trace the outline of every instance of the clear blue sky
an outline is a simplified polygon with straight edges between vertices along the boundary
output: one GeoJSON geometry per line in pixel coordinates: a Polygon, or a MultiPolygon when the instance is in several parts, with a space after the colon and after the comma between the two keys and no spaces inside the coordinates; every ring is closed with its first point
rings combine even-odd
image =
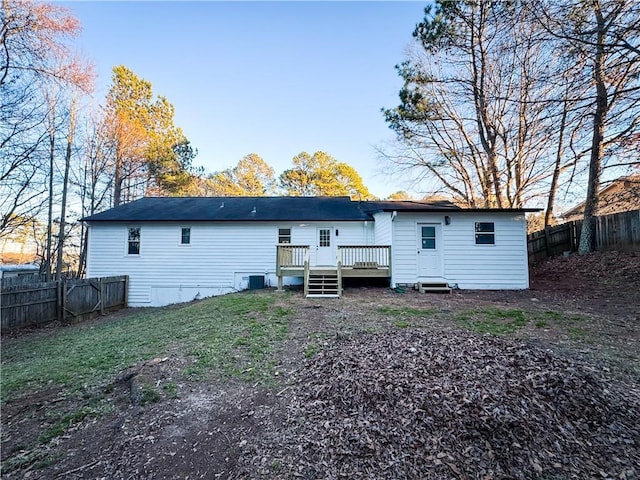
{"type": "Polygon", "coordinates": [[[374,148],[393,138],[379,109],[397,105],[401,81],[393,67],[403,60],[415,25],[422,19],[425,2],[61,2],[82,22],[83,32],[75,44],[95,63],[98,75],[96,97],[101,103],[110,85],[112,66],[122,64],[152,83],[156,95],[163,95],[176,107],[176,122],[199,152],[195,162],[210,172],[232,167],[246,154],[256,152],[279,173],[290,167],[292,157],[301,152],[323,150],[356,168],[373,194],[383,197],[408,186],[402,179],[385,176],[374,148]]]}

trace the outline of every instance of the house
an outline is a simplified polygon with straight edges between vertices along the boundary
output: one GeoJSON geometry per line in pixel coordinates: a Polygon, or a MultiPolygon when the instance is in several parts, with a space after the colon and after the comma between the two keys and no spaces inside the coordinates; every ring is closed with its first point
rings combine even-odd
{"type": "Polygon", "coordinates": [[[2,264],[0,267],[0,278],[7,278],[22,277],[29,276],[29,277],[38,275],[40,270],[39,266],[34,264],[2,264]]]}
{"type": "MultiPolygon", "coordinates": [[[[637,174],[618,178],[599,191],[599,200],[596,209],[595,215],[600,216],[636,210],[640,210],[640,174],[637,174]]],[[[566,222],[578,220],[582,220],[584,216],[585,202],[582,203],[572,208],[561,215],[562,220],[566,222]]]]}
{"type": "Polygon", "coordinates": [[[427,290],[431,288],[490,289],[525,289],[529,287],[525,215],[526,209],[493,209],[461,208],[447,202],[383,201],[353,201],[348,197],[282,197],[156,198],[148,197],[84,218],[89,227],[87,277],[95,277],[128,274],[130,282],[128,298],[130,306],[156,306],[265,286],[303,285],[307,296],[340,296],[343,277],[376,277],[388,279],[391,286],[410,285],[427,290]]]}

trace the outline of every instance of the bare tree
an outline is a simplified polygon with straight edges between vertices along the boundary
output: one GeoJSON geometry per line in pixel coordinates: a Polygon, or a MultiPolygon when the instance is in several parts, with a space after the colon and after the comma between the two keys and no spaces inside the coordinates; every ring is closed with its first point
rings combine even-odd
{"type": "MultiPolygon", "coordinates": [[[[112,162],[115,146],[111,140],[105,120],[100,111],[86,118],[86,124],[83,130],[84,137],[81,142],[85,147],[75,166],[71,172],[71,183],[78,198],[81,206],[81,215],[86,217],[110,206],[113,192],[113,167],[112,162]]],[[[87,226],[81,221],[79,228],[79,255],[77,273],[79,277],[85,273],[88,236],[87,226]]]]}
{"type": "MultiPolygon", "coordinates": [[[[594,248],[595,216],[603,168],[607,168],[607,161],[614,156],[621,157],[632,146],[630,140],[637,136],[640,125],[640,4],[634,0],[584,0],[569,4],[550,0],[533,3],[532,13],[549,34],[557,40],[559,45],[575,63],[583,65],[591,77],[590,88],[577,98],[584,105],[592,121],[590,132],[588,182],[583,225],[580,240],[579,252],[583,254],[591,252],[594,248]]],[[[614,165],[619,166],[626,162],[614,161],[614,165]]]]}
{"type": "Polygon", "coordinates": [[[71,163],[73,143],[76,129],[77,115],[76,97],[72,97],[68,115],[69,120],[66,141],[66,146],[64,164],[64,173],[62,183],[62,194],[60,220],[59,224],[56,273],[56,280],[60,280],[63,267],[65,235],[67,199],[69,180],[69,174],[71,163]]]}
{"type": "Polygon", "coordinates": [[[397,134],[402,146],[402,154],[388,157],[396,167],[422,171],[421,175],[435,178],[454,199],[468,205],[490,207],[522,207],[526,201],[542,194],[540,185],[549,179],[553,170],[549,154],[554,122],[546,108],[546,102],[553,90],[546,81],[549,62],[553,61],[526,11],[516,4],[505,2],[473,2],[437,1],[436,6],[425,9],[425,19],[417,27],[413,35],[420,41],[420,48],[397,69],[406,82],[400,94],[401,104],[394,109],[384,110],[386,121],[397,134]]]}
{"type": "Polygon", "coordinates": [[[47,194],[47,143],[50,133],[48,122],[49,105],[41,93],[55,86],[74,85],[84,89],[91,84],[93,77],[91,69],[74,57],[66,42],[79,33],[79,23],[65,8],[44,3],[21,0],[2,0],[2,12],[0,30],[0,156],[2,160],[0,167],[0,235],[5,235],[21,225],[30,223],[46,202],[42,197],[47,194]]]}

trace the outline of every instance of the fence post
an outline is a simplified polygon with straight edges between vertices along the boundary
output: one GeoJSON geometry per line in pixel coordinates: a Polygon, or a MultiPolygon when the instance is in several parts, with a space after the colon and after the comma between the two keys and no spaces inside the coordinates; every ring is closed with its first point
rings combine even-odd
{"type": "Polygon", "coordinates": [[[99,278],[98,280],[99,284],[99,291],[100,311],[100,315],[104,315],[105,292],[105,291],[103,278],[99,278]]]}
{"type": "Polygon", "coordinates": [[[548,257],[550,256],[549,245],[549,231],[548,227],[545,227],[544,232],[544,238],[545,252],[545,256],[548,257]]]}
{"type": "Polygon", "coordinates": [[[124,303],[123,307],[126,308],[128,307],[128,293],[129,281],[129,277],[127,274],[124,278],[124,293],[123,297],[124,299],[124,303]]]}
{"type": "Polygon", "coordinates": [[[569,225],[569,250],[573,252],[574,250],[575,252],[575,247],[574,242],[575,244],[575,235],[574,231],[575,227],[575,222],[571,221],[569,225]]]}
{"type": "Polygon", "coordinates": [[[62,322],[63,310],[63,294],[62,292],[63,288],[62,284],[62,280],[56,280],[56,295],[57,303],[56,301],[57,315],[57,320],[62,322]]]}

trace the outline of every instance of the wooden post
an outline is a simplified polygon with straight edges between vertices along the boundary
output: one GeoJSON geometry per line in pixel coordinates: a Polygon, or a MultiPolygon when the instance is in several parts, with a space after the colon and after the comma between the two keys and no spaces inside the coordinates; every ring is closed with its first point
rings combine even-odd
{"type": "Polygon", "coordinates": [[[278,280],[278,284],[277,291],[282,291],[283,289],[283,281],[281,269],[281,257],[280,252],[281,250],[277,244],[276,247],[276,273],[278,280]]]}
{"type": "Polygon", "coordinates": [[[124,296],[123,294],[124,302],[124,308],[128,308],[128,296],[129,280],[129,276],[127,275],[125,276],[124,277],[124,296]]]}
{"type": "Polygon", "coordinates": [[[570,251],[574,251],[574,221],[570,222],[568,226],[569,232],[569,246],[568,250],[570,251]]]}
{"type": "Polygon", "coordinates": [[[394,287],[392,282],[393,278],[392,265],[392,246],[387,246],[388,263],[389,279],[390,283],[390,287],[394,287]]]}
{"type": "Polygon", "coordinates": [[[549,233],[548,228],[547,226],[544,230],[544,237],[545,253],[546,257],[549,257],[550,256],[549,245],[549,233]]]}
{"type": "Polygon", "coordinates": [[[105,292],[104,280],[103,278],[99,278],[98,280],[99,284],[99,292],[100,310],[100,314],[104,316],[105,292]]]}
{"type": "Polygon", "coordinates": [[[65,313],[66,303],[67,302],[66,295],[66,279],[62,279],[60,280],[61,286],[61,293],[60,314],[60,320],[64,322],[66,317],[65,313]]]}
{"type": "Polygon", "coordinates": [[[56,317],[58,321],[63,321],[63,313],[64,309],[63,302],[63,295],[62,291],[64,287],[63,286],[63,280],[56,280],[56,306],[57,312],[56,317]]]}

